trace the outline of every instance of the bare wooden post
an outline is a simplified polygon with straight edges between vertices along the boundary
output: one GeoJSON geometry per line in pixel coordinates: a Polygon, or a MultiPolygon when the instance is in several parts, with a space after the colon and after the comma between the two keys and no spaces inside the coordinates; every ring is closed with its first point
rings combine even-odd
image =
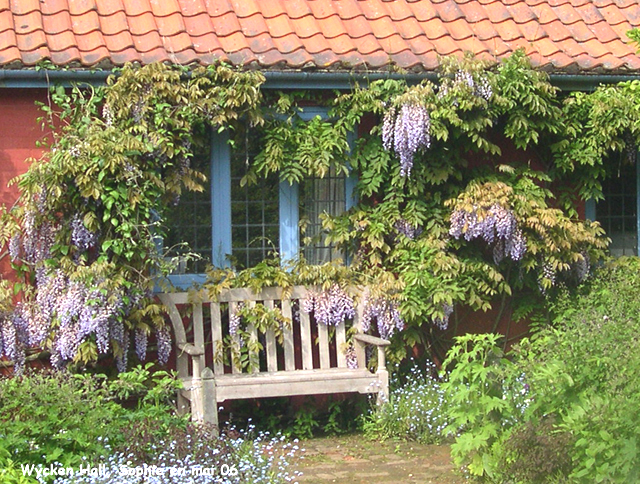
{"type": "Polygon", "coordinates": [[[215,382],[215,377],[213,371],[207,366],[202,372],[202,394],[203,422],[214,425],[216,434],[218,433],[218,423],[217,404],[215,382]]]}

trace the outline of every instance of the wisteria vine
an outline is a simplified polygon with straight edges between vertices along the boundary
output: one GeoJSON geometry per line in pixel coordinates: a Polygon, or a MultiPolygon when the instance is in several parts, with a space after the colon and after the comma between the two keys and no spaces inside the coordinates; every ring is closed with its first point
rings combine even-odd
{"type": "Polygon", "coordinates": [[[488,244],[494,244],[493,253],[494,263],[499,264],[506,256],[515,261],[521,260],[527,249],[527,240],[522,231],[517,225],[517,220],[513,211],[505,208],[498,204],[494,204],[488,210],[481,212],[476,206],[471,212],[459,209],[452,212],[450,220],[450,227],[449,234],[456,239],[463,237],[466,241],[481,238],[488,244]]]}

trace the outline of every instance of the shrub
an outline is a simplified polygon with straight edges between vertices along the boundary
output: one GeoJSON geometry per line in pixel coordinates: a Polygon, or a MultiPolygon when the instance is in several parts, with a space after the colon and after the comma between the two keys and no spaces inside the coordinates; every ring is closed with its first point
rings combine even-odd
{"type": "Polygon", "coordinates": [[[554,418],[548,417],[538,421],[529,421],[516,427],[504,441],[503,446],[499,451],[502,455],[502,459],[497,466],[501,474],[507,481],[516,482],[524,482],[532,484],[549,484],[553,482],[561,482],[571,469],[571,455],[567,451],[573,444],[573,438],[569,432],[561,431],[554,428],[554,418]]]}
{"type": "Polygon", "coordinates": [[[58,461],[67,466],[80,465],[82,456],[98,456],[105,452],[101,437],[110,433],[118,418],[120,407],[108,399],[108,394],[98,383],[97,379],[78,379],[69,373],[32,373],[19,377],[0,379],[0,463],[8,457],[19,463],[46,464],[58,461]]]}

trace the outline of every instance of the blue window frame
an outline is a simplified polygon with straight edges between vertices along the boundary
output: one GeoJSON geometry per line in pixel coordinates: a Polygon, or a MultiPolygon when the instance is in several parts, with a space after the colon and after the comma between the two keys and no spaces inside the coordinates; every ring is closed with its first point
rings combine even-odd
{"type": "MultiPolygon", "coordinates": [[[[234,152],[230,143],[228,130],[222,130],[211,134],[210,167],[210,228],[210,259],[205,255],[203,262],[209,262],[216,267],[227,267],[231,265],[230,255],[237,259],[239,254],[243,260],[243,266],[260,256],[265,256],[269,243],[248,248],[249,243],[255,239],[269,239],[268,235],[277,234],[277,249],[282,260],[291,260],[297,257],[301,249],[300,225],[301,211],[300,187],[295,183],[291,184],[285,181],[277,181],[277,204],[277,227],[264,227],[274,224],[274,206],[271,202],[255,197],[253,186],[248,188],[250,194],[241,201],[238,197],[238,178],[236,167],[231,164],[242,162],[234,152]],[[248,220],[251,216],[269,220],[262,224],[248,220]],[[244,218],[239,217],[242,202],[248,215],[244,218]],[[242,245],[237,238],[245,239],[242,245]],[[234,249],[234,234],[236,245],[234,249]],[[252,234],[259,234],[254,238],[252,234]]],[[[205,266],[201,263],[183,268],[183,274],[171,274],[168,279],[174,286],[184,288],[199,284],[205,281],[205,274],[198,270],[205,266]]],[[[355,204],[355,188],[357,180],[354,174],[344,178],[343,210],[347,210],[355,204]]],[[[326,117],[326,108],[306,108],[301,115],[302,119],[309,120],[316,116],[326,117]]],[[[204,226],[196,229],[201,233],[204,226]]],[[[246,154],[248,163],[250,154],[246,154]]]]}

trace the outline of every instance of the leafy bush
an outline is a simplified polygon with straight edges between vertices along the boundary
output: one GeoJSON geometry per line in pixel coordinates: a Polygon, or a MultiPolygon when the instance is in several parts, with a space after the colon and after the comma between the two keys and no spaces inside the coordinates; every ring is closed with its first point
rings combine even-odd
{"type": "Polygon", "coordinates": [[[0,379],[0,463],[9,457],[17,462],[39,464],[59,461],[66,466],[80,465],[82,456],[98,456],[105,452],[104,446],[99,438],[111,433],[119,418],[121,407],[108,399],[108,394],[96,379],[79,379],[68,373],[33,373],[18,377],[0,379]]]}
{"type": "MultiPolygon", "coordinates": [[[[440,443],[444,437],[443,431],[449,425],[446,410],[447,403],[439,382],[434,376],[436,367],[429,363],[424,368],[413,365],[405,382],[390,391],[388,402],[374,410],[364,423],[365,433],[371,437],[380,438],[398,438],[414,440],[423,443],[440,443]]],[[[400,380],[400,375],[395,375],[391,382],[400,380]]]]}
{"type": "Polygon", "coordinates": [[[640,259],[634,258],[612,262],[600,269],[593,282],[576,293],[565,292],[553,305],[554,325],[539,329],[530,340],[524,340],[512,353],[512,362],[502,357],[493,335],[463,336],[450,353],[446,365],[456,362],[444,386],[450,401],[450,415],[459,434],[452,449],[455,463],[464,465],[470,474],[483,477],[495,482],[554,482],[585,483],[602,482],[621,483],[636,482],[640,477],[640,451],[638,447],[640,422],[640,342],[637,336],[640,330],[640,259]]]}
{"type": "Polygon", "coordinates": [[[109,381],[102,375],[75,375],[65,372],[30,373],[0,380],[0,454],[1,482],[11,484],[52,483],[56,475],[45,475],[44,469],[72,469],[73,475],[56,478],[56,483],[139,483],[141,477],[135,474],[154,467],[166,469],[165,482],[205,482],[280,483],[291,477],[287,470],[288,458],[299,449],[280,437],[272,437],[268,434],[230,430],[224,437],[218,437],[211,428],[194,424],[174,414],[172,402],[178,383],[172,374],[161,371],[151,373],[151,364],[120,374],[117,379],[109,381]],[[90,466],[96,472],[80,474],[81,467],[90,466]],[[196,468],[207,469],[197,476],[190,474],[196,468]],[[179,469],[184,475],[170,474],[170,468],[179,469]],[[131,472],[122,472],[123,466],[131,472]]]}
{"type": "Polygon", "coordinates": [[[567,451],[573,444],[573,438],[569,432],[559,430],[554,428],[554,419],[550,417],[539,421],[529,421],[514,428],[508,437],[504,441],[502,450],[499,447],[493,450],[502,454],[502,459],[496,468],[501,469],[501,474],[512,482],[524,482],[534,484],[548,484],[554,482],[563,482],[565,477],[571,469],[571,455],[567,451]]]}

